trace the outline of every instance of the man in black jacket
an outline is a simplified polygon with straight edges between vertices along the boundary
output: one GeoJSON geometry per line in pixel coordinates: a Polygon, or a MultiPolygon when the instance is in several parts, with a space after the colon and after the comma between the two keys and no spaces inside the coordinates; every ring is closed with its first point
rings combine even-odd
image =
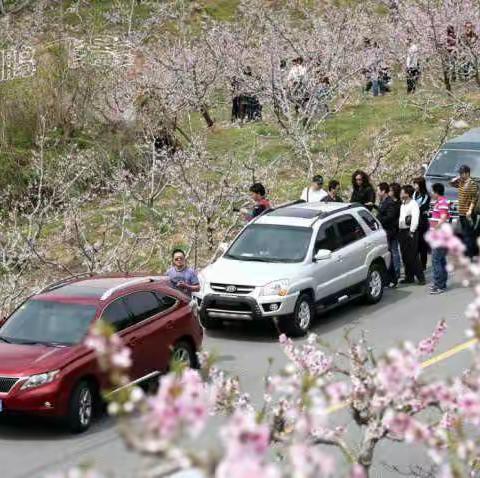
{"type": "Polygon", "coordinates": [[[377,193],[380,200],[379,206],[375,206],[378,211],[377,217],[386,232],[387,236],[389,250],[391,254],[391,258],[389,270],[391,284],[394,288],[397,285],[399,277],[399,272],[395,265],[400,263],[400,259],[398,239],[400,208],[400,203],[393,200],[389,195],[389,185],[384,182],[379,184],[377,193]]]}

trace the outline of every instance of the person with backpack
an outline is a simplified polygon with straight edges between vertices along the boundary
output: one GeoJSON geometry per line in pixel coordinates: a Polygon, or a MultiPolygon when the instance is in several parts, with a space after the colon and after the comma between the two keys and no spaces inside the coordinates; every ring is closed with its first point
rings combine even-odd
{"type": "Polygon", "coordinates": [[[462,165],[459,169],[459,176],[450,181],[450,185],[458,189],[458,210],[463,239],[466,249],[466,254],[470,259],[478,254],[477,236],[476,229],[477,231],[478,207],[478,200],[479,192],[477,184],[470,176],[471,172],[469,165],[462,165]]]}

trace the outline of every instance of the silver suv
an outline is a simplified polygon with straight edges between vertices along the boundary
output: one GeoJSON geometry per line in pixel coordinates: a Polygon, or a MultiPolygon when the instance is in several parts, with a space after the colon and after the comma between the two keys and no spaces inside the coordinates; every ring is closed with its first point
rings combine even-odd
{"type": "Polygon", "coordinates": [[[312,203],[294,202],[266,212],[244,227],[223,255],[200,273],[201,289],[197,296],[202,324],[207,330],[221,326],[224,320],[252,321],[277,318],[281,330],[291,336],[303,336],[308,330],[316,311],[325,310],[362,296],[370,303],[376,303],[382,298],[386,272],[390,261],[386,235],[380,224],[370,212],[359,204],[331,203],[312,203]]]}

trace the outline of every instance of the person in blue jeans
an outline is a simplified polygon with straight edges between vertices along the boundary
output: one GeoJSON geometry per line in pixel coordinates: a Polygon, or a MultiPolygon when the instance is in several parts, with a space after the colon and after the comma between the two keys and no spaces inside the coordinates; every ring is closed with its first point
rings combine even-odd
{"type": "MultiPolygon", "coordinates": [[[[430,287],[430,294],[440,294],[446,291],[448,275],[447,268],[447,259],[446,261],[447,251],[445,248],[432,248],[432,255],[433,282],[430,287]]],[[[449,221],[449,205],[447,200],[444,196],[444,185],[440,183],[435,183],[432,187],[432,199],[434,200],[434,204],[430,220],[430,229],[433,230],[441,228],[443,224],[449,221]]]]}

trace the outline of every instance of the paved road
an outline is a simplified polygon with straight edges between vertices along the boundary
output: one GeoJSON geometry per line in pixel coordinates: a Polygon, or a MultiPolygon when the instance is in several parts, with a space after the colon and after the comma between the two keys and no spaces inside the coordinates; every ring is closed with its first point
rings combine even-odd
{"type": "MultiPolygon", "coordinates": [[[[441,318],[447,319],[449,330],[439,349],[440,353],[466,341],[464,333],[467,323],[462,312],[471,298],[471,292],[454,284],[447,294],[436,296],[428,296],[423,287],[411,286],[387,291],[381,303],[374,306],[349,305],[318,318],[313,330],[332,346],[333,350],[345,349],[344,332],[351,327],[356,335],[362,330],[367,331],[370,342],[379,353],[402,340],[417,341],[431,333],[436,322],[441,318]]],[[[89,432],[80,436],[72,436],[52,425],[25,419],[10,421],[0,421],[0,477],[5,478],[30,478],[43,477],[48,472],[80,463],[95,463],[102,470],[114,472],[117,478],[132,478],[137,467],[145,465],[137,457],[126,451],[116,435],[113,421],[105,418],[96,422],[89,432]]],[[[244,389],[258,400],[262,394],[261,380],[267,367],[267,358],[273,358],[276,367],[283,365],[285,360],[276,342],[275,331],[272,327],[232,326],[227,329],[213,333],[206,339],[206,348],[217,351],[225,369],[240,375],[244,389]]],[[[422,463],[424,459],[421,450],[386,444],[377,455],[373,476],[383,478],[400,475],[386,467],[384,462],[398,465],[404,470],[408,469],[409,464],[422,463]]],[[[459,374],[468,363],[469,353],[464,351],[429,368],[428,373],[440,376],[459,374]]],[[[331,420],[348,425],[349,421],[347,412],[338,412],[331,420]]],[[[350,436],[353,441],[357,432],[350,426],[350,436]]]]}

